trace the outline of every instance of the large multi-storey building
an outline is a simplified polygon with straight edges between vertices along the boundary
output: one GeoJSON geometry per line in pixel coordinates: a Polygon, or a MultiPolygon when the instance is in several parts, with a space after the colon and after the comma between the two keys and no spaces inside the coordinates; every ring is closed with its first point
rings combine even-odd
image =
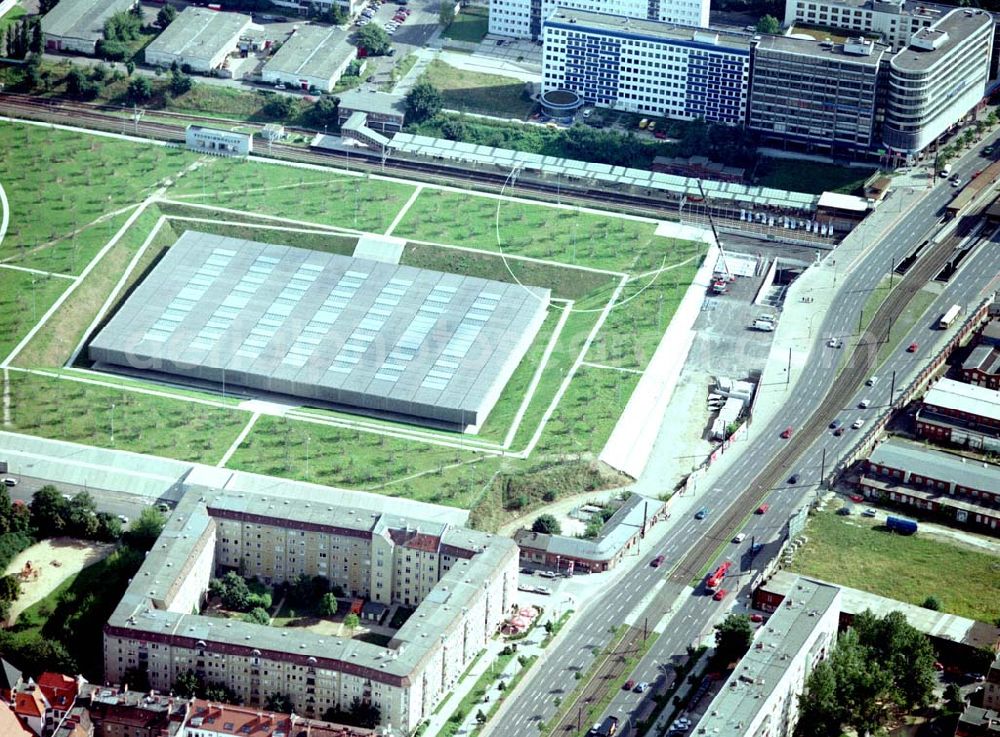
{"type": "Polygon", "coordinates": [[[558,9],[593,12],[616,17],[651,20],[685,26],[705,28],[709,25],[710,0],[490,0],[489,13],[489,32],[497,35],[536,39],[542,38],[544,22],[558,9]]]}
{"type": "Polygon", "coordinates": [[[731,36],[712,31],[685,28],[659,22],[560,8],[545,20],[543,32],[543,90],[566,89],[576,92],[589,102],[598,106],[687,120],[700,119],[742,126],[745,117],[750,66],[749,36],[731,36]]]}
{"type": "Polygon", "coordinates": [[[781,36],[765,36],[755,43],[749,98],[748,127],[770,140],[799,142],[843,155],[872,149],[878,140],[879,70],[888,55],[887,46],[862,38],[850,39],[843,43],[821,42],[781,36]]]}
{"type": "Polygon", "coordinates": [[[755,636],[755,644],[741,659],[725,684],[706,709],[706,714],[698,724],[698,733],[731,737],[785,736],[793,733],[798,720],[799,698],[804,689],[806,679],[815,665],[826,657],[836,642],[840,610],[840,591],[838,587],[798,577],[792,585],[782,604],[755,636]]]}
{"type": "Polygon", "coordinates": [[[955,9],[930,27],[922,29],[913,35],[908,46],[894,55],[889,64],[885,121],[883,129],[883,143],[895,152],[908,157],[918,154],[975,108],[984,98],[989,74],[994,28],[992,17],[984,11],[977,9],[955,9]]]}
{"type": "Polygon", "coordinates": [[[931,26],[947,13],[951,7],[907,0],[785,0],[784,25],[802,24],[850,31],[862,35],[878,34],[892,50],[899,50],[909,43],[911,37],[921,29],[931,26]]]}
{"type": "Polygon", "coordinates": [[[145,671],[153,689],[168,690],[179,675],[191,671],[204,681],[226,685],[246,704],[261,705],[271,693],[288,694],[297,713],[313,718],[332,708],[350,709],[355,700],[378,708],[382,722],[408,733],[429,715],[498,628],[512,605],[517,586],[518,552],[511,540],[427,520],[383,514],[361,494],[351,495],[350,506],[269,496],[193,490],[180,502],[106,626],[104,638],[105,679],[118,683],[131,668],[145,671]],[[354,597],[418,608],[385,646],[317,633],[313,629],[272,627],[200,615],[210,578],[221,571],[237,569],[270,585],[288,581],[300,574],[322,576],[354,597]]]}

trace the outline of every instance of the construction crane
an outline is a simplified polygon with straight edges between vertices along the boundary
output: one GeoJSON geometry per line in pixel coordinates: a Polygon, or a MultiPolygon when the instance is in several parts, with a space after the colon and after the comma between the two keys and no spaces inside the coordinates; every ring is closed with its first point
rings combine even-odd
{"type": "MultiPolygon", "coordinates": [[[[712,292],[716,294],[721,294],[725,293],[728,282],[733,280],[733,276],[728,266],[728,261],[711,213],[711,209],[700,178],[696,180],[701,198],[706,207],[706,213],[713,235],[714,240],[718,247],[720,252],[720,260],[722,265],[721,272],[725,278],[713,278],[712,287],[712,292]]],[[[718,273],[719,269],[716,269],[714,273],[718,273]]]]}

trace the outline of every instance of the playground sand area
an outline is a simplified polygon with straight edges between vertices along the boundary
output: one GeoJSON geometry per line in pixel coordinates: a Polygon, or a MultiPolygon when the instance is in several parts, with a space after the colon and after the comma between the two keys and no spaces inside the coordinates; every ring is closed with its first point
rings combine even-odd
{"type": "Polygon", "coordinates": [[[8,622],[15,622],[21,612],[44,598],[65,581],[78,573],[83,569],[107,557],[115,548],[114,544],[93,542],[64,537],[43,540],[17,555],[7,568],[5,574],[18,576],[21,584],[21,595],[12,605],[8,622]]]}

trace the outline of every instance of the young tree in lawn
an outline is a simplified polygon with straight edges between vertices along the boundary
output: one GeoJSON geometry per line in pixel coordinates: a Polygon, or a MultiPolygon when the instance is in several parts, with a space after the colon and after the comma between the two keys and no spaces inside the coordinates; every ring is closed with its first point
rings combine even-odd
{"type": "Polygon", "coordinates": [[[418,123],[434,116],[442,109],[443,103],[440,91],[430,83],[426,81],[421,81],[416,84],[405,97],[406,117],[409,123],[418,123]]]}

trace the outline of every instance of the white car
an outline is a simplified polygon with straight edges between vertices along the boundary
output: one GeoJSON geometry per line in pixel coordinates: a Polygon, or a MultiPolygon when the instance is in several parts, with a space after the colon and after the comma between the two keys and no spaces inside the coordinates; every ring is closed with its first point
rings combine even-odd
{"type": "Polygon", "coordinates": [[[18,483],[18,479],[10,477],[5,477],[2,481],[3,485],[9,487],[15,487],[18,483]]]}
{"type": "Polygon", "coordinates": [[[831,337],[827,342],[827,346],[833,348],[838,348],[842,347],[842,342],[839,338],[831,337]]]}
{"type": "Polygon", "coordinates": [[[129,523],[129,519],[127,516],[119,514],[117,518],[123,525],[127,525],[129,523]]]}
{"type": "Polygon", "coordinates": [[[863,418],[859,418],[852,423],[852,427],[853,429],[857,429],[861,428],[864,424],[864,420],[863,418]]]}
{"type": "Polygon", "coordinates": [[[747,537],[746,533],[739,533],[733,538],[732,542],[738,544],[743,542],[747,537]]]}
{"type": "Polygon", "coordinates": [[[859,402],[859,408],[863,409],[867,409],[870,405],[870,400],[866,398],[859,402]]]}
{"type": "Polygon", "coordinates": [[[874,386],[878,381],[878,376],[872,376],[866,381],[866,385],[869,386],[874,386]]]}

